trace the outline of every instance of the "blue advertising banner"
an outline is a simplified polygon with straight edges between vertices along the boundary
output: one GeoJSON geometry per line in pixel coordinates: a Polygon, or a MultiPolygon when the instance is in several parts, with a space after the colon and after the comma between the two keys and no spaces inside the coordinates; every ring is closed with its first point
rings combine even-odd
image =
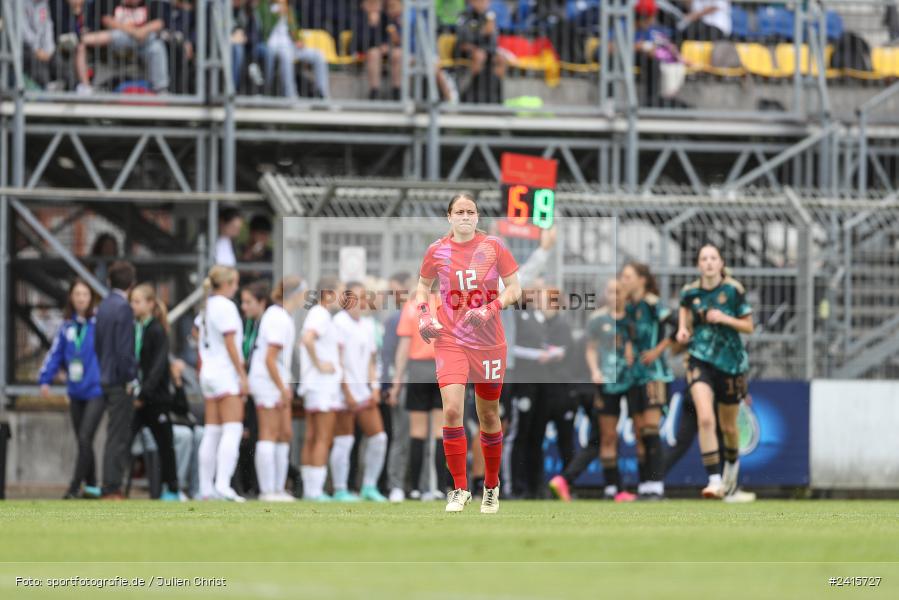
{"type": "MultiPolygon", "coordinates": [[[[740,482],[747,487],[782,486],[801,486],[809,484],[809,383],[802,381],[769,381],[754,381],[750,385],[751,404],[742,404],[739,418],[741,467],[740,482]]],[[[679,379],[669,386],[669,409],[660,427],[664,452],[668,453],[675,447],[681,418],[694,419],[695,415],[689,408],[690,399],[684,395],[685,382],[679,379]]],[[[690,448],[666,475],[666,484],[673,486],[704,486],[708,478],[701,462],[698,440],[694,440],[690,448]]],[[[638,482],[636,448],[632,421],[627,415],[627,406],[622,402],[622,417],[619,421],[619,468],[625,484],[632,487],[638,482]]],[[[561,471],[562,465],[556,445],[555,432],[550,425],[544,445],[546,476],[550,478],[561,471]]],[[[601,468],[597,458],[575,483],[579,486],[596,487],[604,485],[601,468]]],[[[581,446],[586,445],[592,425],[586,415],[579,414],[576,423],[577,437],[581,446]]]]}

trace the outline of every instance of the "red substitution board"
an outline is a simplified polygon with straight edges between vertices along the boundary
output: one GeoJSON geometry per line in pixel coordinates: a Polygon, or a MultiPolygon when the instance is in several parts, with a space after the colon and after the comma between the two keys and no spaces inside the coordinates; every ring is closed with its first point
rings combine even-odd
{"type": "Polygon", "coordinates": [[[502,195],[505,206],[505,217],[499,221],[499,231],[503,236],[532,239],[539,239],[541,229],[551,227],[554,219],[554,194],[557,172],[557,161],[533,156],[509,153],[504,153],[501,158],[501,173],[502,195]]]}

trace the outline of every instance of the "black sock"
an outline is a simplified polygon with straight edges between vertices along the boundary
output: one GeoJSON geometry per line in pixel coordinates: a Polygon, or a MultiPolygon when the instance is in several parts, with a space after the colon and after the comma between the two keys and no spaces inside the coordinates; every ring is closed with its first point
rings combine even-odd
{"type": "Polygon", "coordinates": [[[621,489],[620,475],[616,458],[612,458],[608,459],[601,459],[604,480],[606,486],[615,486],[619,492],[621,489]]]}
{"type": "Polygon", "coordinates": [[[376,100],[378,99],[380,94],[379,90],[375,88],[370,88],[368,96],[369,100],[376,100]]]}
{"type": "Polygon", "coordinates": [[[449,473],[446,461],[442,438],[435,439],[435,452],[434,461],[436,477],[436,485],[438,490],[442,492],[446,492],[447,482],[449,479],[449,473]]]}
{"type": "Polygon", "coordinates": [[[702,462],[709,476],[716,475],[720,475],[721,471],[720,464],[720,457],[719,452],[716,448],[715,450],[702,454],[702,462]]]}
{"type": "Polygon", "coordinates": [[[731,448],[725,446],[724,451],[724,460],[728,463],[733,464],[737,462],[739,456],[739,452],[738,448],[731,448]]]}
{"type": "Polygon", "coordinates": [[[400,100],[401,96],[401,90],[399,87],[395,87],[391,89],[391,96],[392,100],[396,101],[400,100]]]}
{"type": "Polygon", "coordinates": [[[640,483],[647,481],[647,468],[646,457],[645,455],[642,457],[638,457],[638,478],[640,483]]]}
{"type": "Polygon", "coordinates": [[[645,469],[646,481],[661,481],[663,477],[662,470],[661,441],[657,427],[647,427],[642,429],[642,437],[645,450],[645,469]]]}
{"type": "Polygon", "coordinates": [[[420,485],[421,475],[424,453],[424,439],[412,438],[410,446],[409,471],[410,490],[420,490],[420,485]]]}

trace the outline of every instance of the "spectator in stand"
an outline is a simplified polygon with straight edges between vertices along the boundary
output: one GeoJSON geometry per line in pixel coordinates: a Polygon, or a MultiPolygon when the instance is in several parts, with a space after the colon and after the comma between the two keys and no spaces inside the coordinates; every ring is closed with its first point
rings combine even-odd
{"type": "Polygon", "coordinates": [[[670,98],[673,94],[662,85],[665,75],[661,65],[670,65],[683,62],[677,47],[669,39],[667,30],[657,24],[656,19],[658,11],[655,0],[637,0],[634,6],[635,26],[635,66],[640,68],[639,80],[643,92],[641,101],[644,105],[657,106],[669,106],[676,101],[670,98]]]}
{"type": "Polygon", "coordinates": [[[193,74],[194,49],[196,38],[196,20],[193,0],[171,0],[171,2],[162,2],[165,28],[160,37],[169,45],[170,71],[172,75],[172,91],[176,93],[191,93],[195,85],[193,74]]]}
{"type": "MultiPolygon", "coordinates": [[[[139,54],[146,64],[150,83],[153,93],[167,93],[169,85],[169,75],[168,54],[166,46],[159,36],[165,26],[162,2],[154,2],[148,5],[142,0],[120,0],[120,3],[102,16],[100,20],[105,30],[83,34],[81,39],[84,46],[88,48],[108,47],[115,52],[133,51],[139,54]]],[[[92,89],[86,62],[82,63],[78,60],[79,93],[90,93],[92,89]]]]}
{"type": "Polygon", "coordinates": [[[459,85],[464,102],[483,102],[502,103],[501,83],[506,71],[506,61],[498,50],[498,30],[494,13],[490,9],[490,0],[470,0],[469,6],[462,14],[459,20],[457,30],[458,40],[457,47],[460,55],[470,61],[469,73],[470,81],[465,85],[459,85]]]}
{"type": "Polygon", "coordinates": [[[86,93],[90,89],[81,87],[79,73],[88,73],[87,56],[86,48],[81,42],[84,35],[90,31],[96,29],[96,13],[94,0],[66,0],[65,3],[55,2],[50,6],[53,11],[58,40],[59,57],[73,62],[66,70],[65,79],[70,90],[73,86],[80,93],[86,93]]]}
{"type": "Polygon", "coordinates": [[[35,83],[41,87],[45,87],[52,79],[53,67],[52,59],[56,50],[56,44],[54,38],[54,24],[47,0],[25,0],[23,8],[23,20],[21,32],[23,55],[23,63],[27,76],[35,83]]]}
{"type": "Polygon", "coordinates": [[[360,7],[353,28],[353,40],[356,53],[364,55],[370,101],[381,98],[382,73],[384,60],[389,58],[392,84],[391,96],[394,100],[399,98],[402,56],[401,44],[394,43],[399,41],[399,32],[394,22],[392,36],[388,29],[389,23],[385,13],[383,0],[361,0],[360,7]]]}
{"type": "Polygon", "coordinates": [[[238,208],[229,206],[223,208],[219,213],[219,226],[218,237],[215,248],[215,264],[225,266],[231,267],[235,266],[237,262],[235,252],[234,240],[239,236],[243,226],[243,218],[238,208]]]}
{"type": "Polygon", "coordinates": [[[135,317],[134,328],[135,345],[133,351],[139,366],[138,389],[137,397],[134,401],[135,413],[132,425],[132,437],[145,427],[149,429],[156,443],[160,459],[163,489],[159,499],[165,501],[180,501],[172,428],[169,413],[173,404],[170,388],[169,350],[167,312],[163,303],[158,300],[154,286],[147,284],[140,284],[129,293],[130,304],[135,317]]]}
{"type": "Polygon", "coordinates": [[[438,25],[441,29],[450,30],[454,30],[460,16],[465,9],[465,0],[435,0],[438,25]]]}
{"type": "Polygon", "coordinates": [[[887,28],[889,43],[891,44],[895,44],[899,43],[899,0],[891,0],[885,8],[884,23],[887,28]]]}
{"type": "MultiPolygon", "coordinates": [[[[387,20],[387,32],[390,42],[391,99],[396,100],[400,98],[400,88],[402,80],[402,36],[403,12],[403,0],[387,0],[386,16],[387,20]]],[[[439,61],[436,56],[434,60],[436,83],[443,100],[452,104],[458,103],[458,92],[455,87],[455,83],[441,67],[439,61]]],[[[416,41],[414,17],[410,23],[410,51],[415,61],[416,41]]],[[[378,82],[377,89],[381,88],[378,82]]]]}
{"type": "Polygon", "coordinates": [[[730,0],[687,0],[689,11],[677,27],[680,32],[680,39],[689,39],[707,41],[716,41],[729,38],[732,31],[731,5],[730,0]]]}
{"type": "Polygon", "coordinates": [[[102,389],[100,383],[100,369],[94,346],[96,320],[94,315],[98,298],[85,281],[76,278],[70,287],[64,312],[65,320],[54,340],[41,368],[39,379],[42,397],[47,398],[50,394],[50,384],[59,370],[64,369],[66,373],[67,391],[71,417],[78,446],[78,452],[73,476],[68,490],[62,499],[81,497],[84,482],[84,497],[97,497],[101,491],[96,487],[95,460],[93,449],[93,441],[103,413],[102,389]]]}
{"type": "Polygon", "coordinates": [[[259,0],[256,15],[261,28],[261,36],[266,42],[260,48],[264,53],[266,85],[272,86],[275,59],[279,64],[281,85],[285,96],[292,98],[297,98],[296,77],[294,63],[298,61],[312,66],[314,73],[316,90],[313,95],[326,99],[330,97],[329,76],[329,68],[323,53],[317,49],[306,47],[298,30],[296,13],[291,3],[287,0],[259,0]]]}
{"type": "Polygon", "coordinates": [[[232,0],[232,29],[230,38],[232,55],[232,75],[235,92],[240,90],[243,69],[247,54],[251,57],[248,73],[251,81],[256,88],[261,88],[266,84],[257,60],[264,60],[264,45],[261,40],[259,26],[256,16],[256,9],[245,0],[232,0]]]}
{"type": "Polygon", "coordinates": [[[122,477],[130,457],[131,427],[134,410],[133,394],[136,385],[137,367],[134,350],[134,314],[128,302],[128,295],[134,284],[135,269],[130,263],[122,261],[110,265],[108,278],[111,291],[99,306],[96,319],[95,346],[100,366],[104,406],[108,416],[108,420],[103,472],[103,499],[123,499],[121,492],[122,477]]]}

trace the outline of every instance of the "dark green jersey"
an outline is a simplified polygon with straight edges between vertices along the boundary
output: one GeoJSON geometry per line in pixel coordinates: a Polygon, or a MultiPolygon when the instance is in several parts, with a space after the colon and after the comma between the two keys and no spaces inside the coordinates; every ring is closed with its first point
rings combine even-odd
{"type": "Polygon", "coordinates": [[[752,310],[746,300],[743,286],[734,279],[727,277],[716,288],[709,290],[701,289],[700,279],[686,285],[681,292],[681,305],[691,312],[693,327],[693,334],[689,346],[689,354],[698,359],[711,364],[723,372],[734,375],[745,373],[748,369],[748,354],[739,333],[732,328],[724,325],[705,323],[705,316],[708,310],[717,309],[729,316],[739,318],[752,314],[752,310]]]}
{"type": "Polygon", "coordinates": [[[622,394],[630,388],[631,382],[625,356],[625,349],[628,341],[626,317],[616,320],[608,308],[603,308],[588,322],[587,331],[588,338],[596,343],[599,363],[598,367],[607,383],[603,384],[603,391],[610,394],[622,394]]]}
{"type": "Polygon", "coordinates": [[[642,385],[651,381],[673,381],[673,375],[665,360],[664,355],[660,357],[650,365],[643,365],[639,359],[641,353],[655,348],[664,337],[664,322],[670,317],[670,311],[654,294],[648,294],[638,302],[628,304],[626,313],[629,326],[629,337],[633,343],[635,362],[632,368],[632,377],[635,383],[642,385]]]}

